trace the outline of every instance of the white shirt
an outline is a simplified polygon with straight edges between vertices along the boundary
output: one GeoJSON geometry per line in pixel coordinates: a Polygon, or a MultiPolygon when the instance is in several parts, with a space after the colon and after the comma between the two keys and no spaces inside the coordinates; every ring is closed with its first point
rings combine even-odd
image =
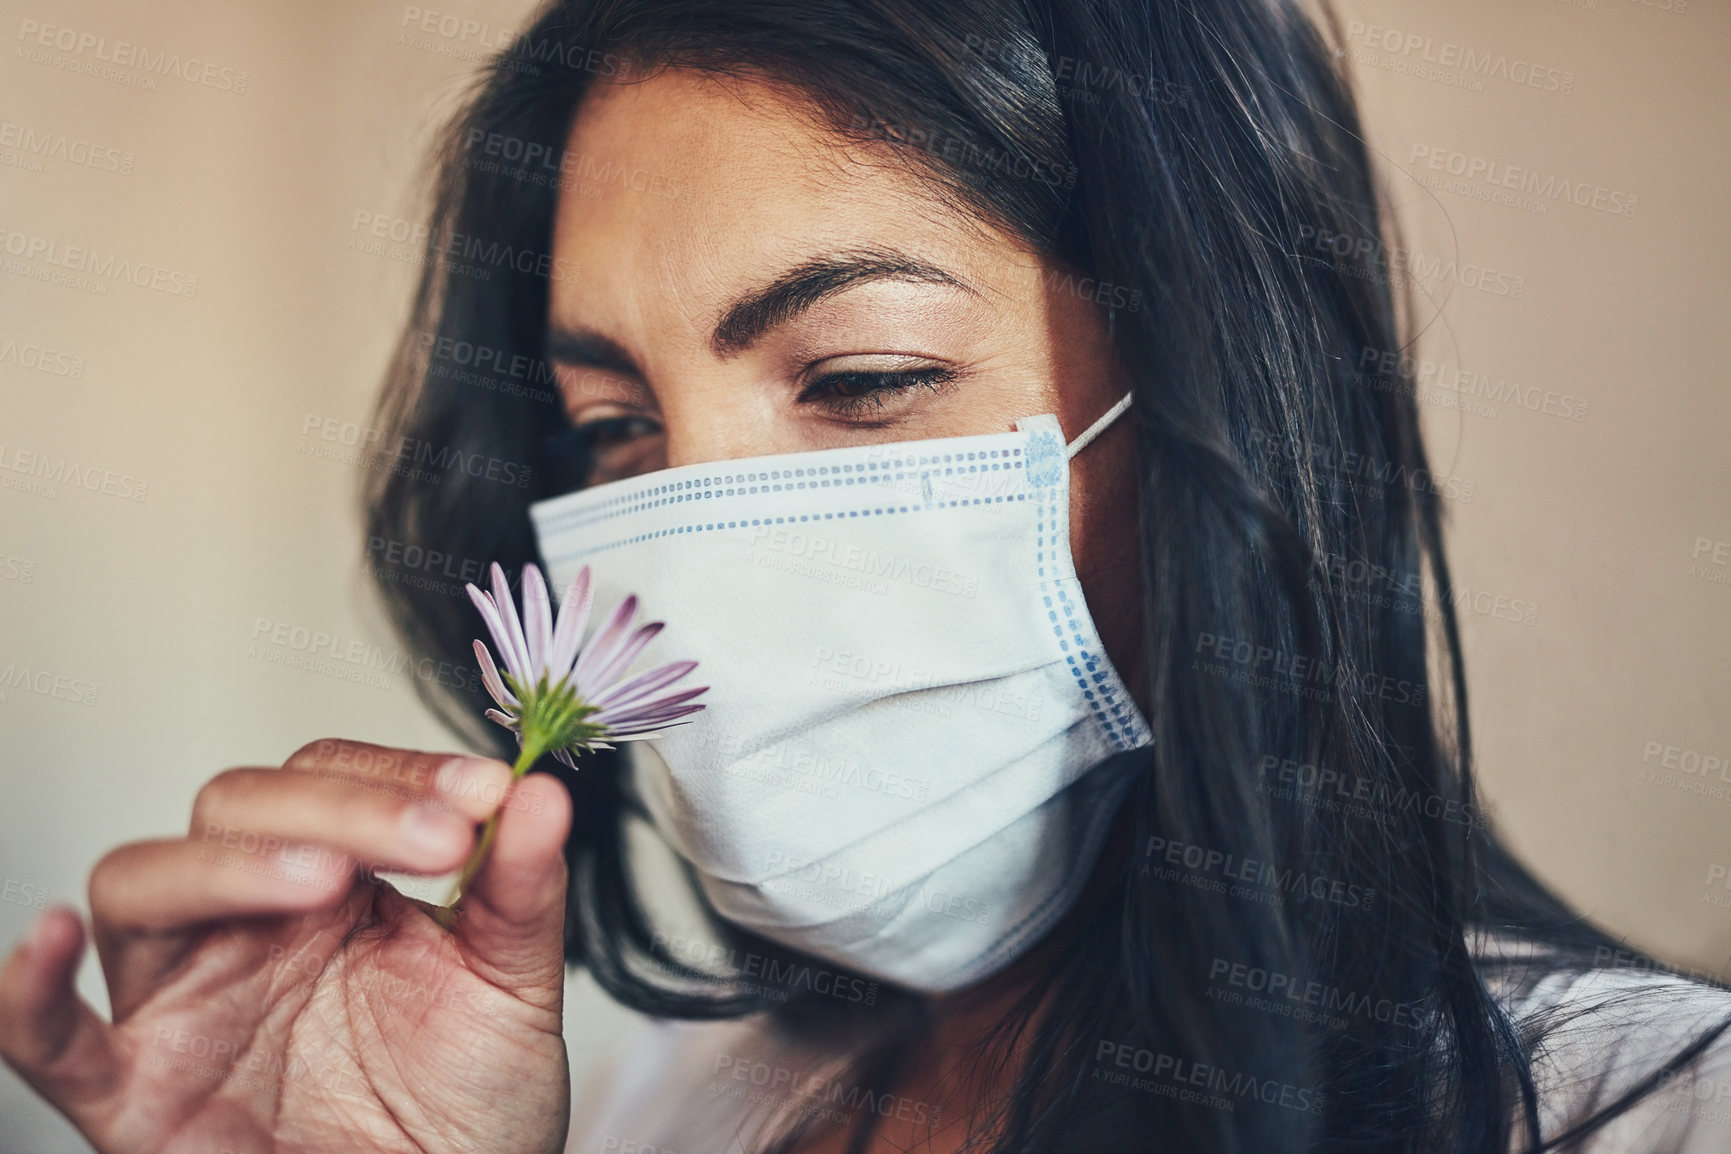
{"type": "MultiPolygon", "coordinates": [[[[894,1095],[877,1096],[847,1080],[842,1063],[832,1056],[776,1037],[760,1015],[727,1022],[660,1022],[642,1017],[576,1090],[567,1154],[754,1154],[803,1111],[831,1111],[831,1117],[852,1121],[865,1109],[917,1119],[936,1107],[894,1095]]],[[[1547,977],[1520,991],[1518,975],[1486,974],[1493,991],[1521,1022],[1542,1011],[1560,1015],[1533,1057],[1533,1075],[1539,1090],[1543,1136],[1549,1139],[1658,1068],[1692,1038],[1731,1014],[1731,992],[1657,971],[1605,968],[1547,977]]],[[[1731,1030],[1727,1030],[1689,1068],[1578,1146],[1582,1154],[1646,1154],[1651,1151],[1704,1154],[1731,1153],[1731,1030]]],[[[1526,1149],[1518,1126],[1511,1151],[1526,1149]]]]}

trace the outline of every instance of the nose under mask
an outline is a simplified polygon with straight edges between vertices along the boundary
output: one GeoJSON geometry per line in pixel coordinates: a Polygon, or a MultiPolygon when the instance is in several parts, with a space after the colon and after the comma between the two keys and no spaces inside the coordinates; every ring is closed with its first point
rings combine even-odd
{"type": "Polygon", "coordinates": [[[601,603],[636,592],[645,612],[669,622],[669,638],[710,684],[705,713],[654,742],[623,746],[635,784],[659,833],[693,866],[704,894],[722,916],[762,936],[858,972],[932,994],[960,988],[1000,970],[1048,930],[1074,903],[1133,775],[1133,759],[1106,759],[1151,743],[1150,729],[1106,656],[1074,570],[1069,537],[1070,458],[1129,408],[1128,394],[1066,447],[1055,415],[1026,417],[1009,433],[890,443],[686,465],[536,503],[530,510],[542,556],[558,587],[588,563],[601,603]]]}

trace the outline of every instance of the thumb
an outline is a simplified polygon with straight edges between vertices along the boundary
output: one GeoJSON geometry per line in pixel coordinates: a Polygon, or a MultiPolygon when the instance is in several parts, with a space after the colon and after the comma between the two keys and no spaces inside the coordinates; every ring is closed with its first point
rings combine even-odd
{"type": "Polygon", "coordinates": [[[549,775],[531,773],[516,783],[501,805],[499,827],[487,860],[465,894],[454,931],[472,969],[481,976],[531,1002],[555,1010],[561,1005],[565,972],[563,947],[568,875],[563,851],[573,815],[566,787],[549,775]]]}

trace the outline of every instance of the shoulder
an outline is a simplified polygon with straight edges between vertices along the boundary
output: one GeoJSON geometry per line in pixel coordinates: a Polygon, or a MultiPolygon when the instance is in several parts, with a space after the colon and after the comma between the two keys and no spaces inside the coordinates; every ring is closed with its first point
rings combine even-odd
{"type": "Polygon", "coordinates": [[[744,1150],[743,1145],[706,1144],[693,1148],[686,1137],[696,1116],[702,1115],[711,1142],[716,1133],[720,1103],[704,1100],[703,1091],[718,1066],[726,1066],[738,1051],[755,1053],[762,1045],[761,1029],[754,1023],[739,1021],[717,1023],[673,1021],[641,1017],[595,1061],[588,1079],[574,1086],[572,1116],[565,1154],[684,1154],[689,1149],[744,1150]]]}
{"type": "Polygon", "coordinates": [[[640,1018],[597,1060],[589,1077],[575,1087],[566,1154],[743,1154],[760,1148],[789,1086],[822,1059],[774,1030],[767,1014],[733,1020],[700,1022],[640,1018]]]}
{"type": "Polygon", "coordinates": [[[1532,1046],[1534,1079],[1539,1092],[1543,1136],[1549,1140],[1658,1074],[1654,1090],[1579,1145],[1583,1154],[1630,1154],[1652,1151],[1698,1154],[1731,1150],[1731,1028],[1719,1033],[1694,1061],[1672,1072],[1665,1067],[1692,1043],[1731,1019],[1731,990],[1662,970],[1610,967],[1563,970],[1535,975],[1518,965],[1490,967],[1486,979],[1532,1046]]]}

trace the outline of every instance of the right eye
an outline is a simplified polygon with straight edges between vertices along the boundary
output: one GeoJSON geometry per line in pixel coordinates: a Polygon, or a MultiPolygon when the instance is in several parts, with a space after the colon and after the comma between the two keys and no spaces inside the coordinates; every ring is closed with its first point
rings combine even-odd
{"type": "Polygon", "coordinates": [[[548,448],[556,463],[555,471],[562,492],[638,475],[664,467],[662,428],[657,418],[635,414],[616,414],[583,421],[565,428],[550,438],[548,448]]]}
{"type": "Polygon", "coordinates": [[[638,438],[660,433],[661,429],[659,422],[651,418],[635,415],[623,415],[602,418],[577,424],[572,430],[580,442],[594,452],[602,452],[630,442],[638,438]]]}

